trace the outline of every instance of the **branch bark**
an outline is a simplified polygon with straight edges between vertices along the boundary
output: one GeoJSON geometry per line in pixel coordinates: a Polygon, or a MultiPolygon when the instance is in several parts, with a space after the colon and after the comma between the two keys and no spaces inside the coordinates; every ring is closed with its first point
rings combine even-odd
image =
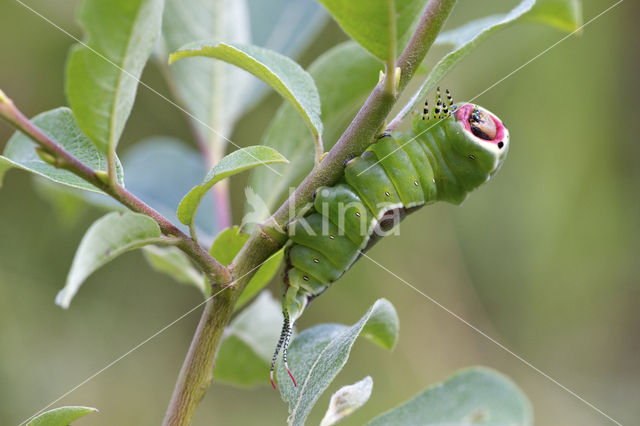
{"type": "Polygon", "coordinates": [[[213,379],[213,363],[221,338],[229,317],[231,316],[238,292],[223,289],[218,294],[207,301],[187,355],[184,361],[169,405],[163,422],[164,426],[175,425],[190,425],[198,405],[209,387],[213,379]]]}
{"type": "MultiPolygon", "coordinates": [[[[234,305],[237,298],[248,282],[254,270],[286,242],[285,228],[292,215],[308,202],[318,187],[335,183],[341,175],[345,161],[362,153],[376,136],[394,105],[400,93],[404,90],[428,51],[455,4],[455,0],[431,0],[428,5],[410,42],[397,61],[396,65],[401,71],[397,94],[390,93],[386,88],[384,80],[376,86],[355,118],[336,144],[322,161],[310,173],[291,196],[277,211],[272,217],[258,227],[235,259],[230,267],[235,277],[241,277],[234,283],[238,288],[227,297],[230,304],[234,305]]],[[[184,389],[190,384],[184,371],[189,368],[186,360],[165,419],[165,426],[189,425],[196,405],[203,393],[199,391],[192,393],[190,402],[185,399],[190,396],[184,389]],[[181,409],[182,416],[175,413],[181,409]]],[[[205,311],[188,356],[192,357],[198,337],[203,337],[208,334],[200,329],[210,324],[219,324],[223,327],[228,323],[233,309],[205,311]]],[[[222,333],[219,329],[214,338],[219,339],[222,333]]]]}
{"type": "Polygon", "coordinates": [[[215,357],[224,329],[230,319],[237,299],[257,268],[286,242],[287,238],[284,230],[294,214],[309,202],[316,189],[321,186],[334,184],[341,175],[345,161],[361,154],[377,136],[398,97],[406,87],[434,41],[457,0],[430,0],[409,43],[395,64],[402,71],[396,92],[390,91],[384,86],[394,77],[394,70],[387,70],[387,78],[376,86],[357,115],[328,154],[309,174],[290,197],[267,221],[259,226],[228,268],[223,267],[196,243],[153,209],[118,185],[109,186],[95,172],[72,157],[29,122],[22,114],[6,114],[6,104],[0,91],[0,115],[33,139],[50,154],[64,159],[66,168],[107,193],[132,210],[146,214],[155,219],[165,234],[177,237],[181,242],[177,245],[194,260],[208,275],[211,283],[233,283],[235,290],[224,289],[207,301],[199,324],[184,362],[164,420],[164,426],[182,426],[191,424],[197,406],[211,383],[215,357]]]}
{"type": "Polygon", "coordinates": [[[178,239],[176,246],[185,252],[202,270],[214,283],[228,283],[232,279],[230,272],[193,240],[186,235],[162,215],[119,184],[109,184],[110,180],[101,175],[101,172],[92,169],[71,155],[60,145],[34,125],[15,105],[4,93],[0,91],[0,116],[33,140],[39,147],[56,160],[56,166],[71,172],[88,182],[109,195],[131,210],[149,216],[157,222],[163,234],[178,239]]]}
{"type": "Polygon", "coordinates": [[[428,4],[410,41],[396,62],[396,67],[401,69],[401,76],[395,97],[384,89],[385,81],[379,82],[370,95],[361,109],[337,142],[322,162],[307,176],[290,197],[277,211],[268,222],[274,223],[283,228],[290,219],[290,211],[296,212],[309,201],[317,188],[324,185],[332,185],[339,179],[342,174],[344,163],[348,160],[361,154],[375,138],[399,96],[407,86],[435,40],[457,0],[431,0],[428,4]]]}
{"type": "Polygon", "coordinates": [[[187,380],[194,364],[207,365],[194,361],[201,359],[197,356],[198,348],[204,346],[203,352],[208,356],[212,356],[208,371],[212,373],[215,360],[215,351],[211,351],[209,346],[199,344],[200,339],[214,339],[217,347],[224,328],[230,319],[236,300],[259,265],[284,245],[287,239],[284,229],[294,214],[310,201],[315,190],[321,186],[334,184],[341,177],[345,161],[361,154],[375,138],[399,96],[406,87],[439,33],[457,0],[430,0],[411,40],[396,62],[401,71],[401,75],[396,94],[390,93],[386,89],[384,80],[376,86],[350,125],[324,159],[316,166],[272,217],[256,228],[229,268],[233,272],[235,290],[222,292],[230,307],[205,310],[174,391],[164,422],[164,426],[182,426],[189,425],[198,403],[205,392],[200,387],[188,389],[192,386],[208,386],[208,382],[187,380]],[[218,326],[222,329],[214,331],[209,329],[218,326]]]}

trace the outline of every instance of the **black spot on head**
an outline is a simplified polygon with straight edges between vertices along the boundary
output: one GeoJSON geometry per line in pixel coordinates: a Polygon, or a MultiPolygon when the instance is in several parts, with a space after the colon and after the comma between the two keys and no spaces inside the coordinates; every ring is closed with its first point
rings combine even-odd
{"type": "Polygon", "coordinates": [[[471,132],[477,137],[486,140],[493,140],[496,135],[496,126],[492,118],[488,113],[484,112],[479,109],[475,108],[470,116],[468,121],[471,128],[471,132]]]}
{"type": "Polygon", "coordinates": [[[500,147],[500,149],[503,148],[504,144],[503,141],[500,141],[500,143],[499,141],[497,145],[499,149],[500,147]]]}
{"type": "Polygon", "coordinates": [[[478,127],[472,125],[471,128],[472,133],[477,137],[486,140],[490,140],[493,138],[491,138],[484,132],[478,127]]]}

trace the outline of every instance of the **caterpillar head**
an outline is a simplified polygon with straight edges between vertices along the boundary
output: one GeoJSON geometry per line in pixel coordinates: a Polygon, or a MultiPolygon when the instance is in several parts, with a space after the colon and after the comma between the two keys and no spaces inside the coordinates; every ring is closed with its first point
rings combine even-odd
{"type": "Polygon", "coordinates": [[[499,170],[507,154],[510,140],[509,132],[497,116],[481,106],[469,103],[457,105],[455,111],[450,119],[454,122],[447,129],[450,134],[451,148],[460,156],[465,156],[476,163],[477,168],[490,178],[499,170]]]}
{"type": "Polygon", "coordinates": [[[419,135],[425,135],[421,137],[434,153],[437,170],[435,180],[439,199],[456,204],[461,203],[470,192],[489,180],[501,167],[509,148],[509,132],[497,116],[481,106],[470,103],[453,104],[447,90],[448,103],[441,102],[439,90],[436,105],[431,115],[426,104],[423,115],[414,121],[414,131],[419,135]]]}
{"type": "Polygon", "coordinates": [[[502,165],[509,147],[509,132],[497,116],[484,108],[471,103],[463,103],[454,105],[451,115],[440,122],[445,136],[441,143],[441,151],[443,158],[442,167],[448,167],[456,182],[444,182],[439,189],[439,195],[441,199],[456,204],[461,203],[468,195],[472,191],[491,179],[502,165]]]}

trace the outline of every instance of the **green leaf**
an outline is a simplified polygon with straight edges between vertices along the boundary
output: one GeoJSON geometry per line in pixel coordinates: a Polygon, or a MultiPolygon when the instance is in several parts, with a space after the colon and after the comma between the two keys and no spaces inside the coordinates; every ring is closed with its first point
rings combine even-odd
{"type": "Polygon", "coordinates": [[[253,102],[254,91],[258,82],[245,72],[228,64],[201,58],[178,62],[168,68],[167,60],[170,53],[195,40],[216,39],[239,43],[249,44],[251,40],[248,6],[244,0],[167,0],[164,12],[162,38],[163,43],[159,60],[161,67],[166,68],[166,74],[180,101],[193,117],[189,117],[200,139],[211,143],[222,151],[236,121],[253,102]]]}
{"type": "Polygon", "coordinates": [[[269,283],[278,270],[284,255],[284,249],[281,249],[275,253],[264,262],[253,276],[243,291],[235,305],[235,310],[239,310],[244,305],[269,283]]]}
{"type": "Polygon", "coordinates": [[[249,238],[249,234],[242,232],[238,226],[223,229],[216,237],[209,251],[212,257],[213,257],[224,266],[228,266],[230,264],[249,238]]]}
{"type": "MultiPolygon", "coordinates": [[[[324,139],[332,144],[326,147],[327,151],[335,143],[351,121],[372,89],[377,84],[380,64],[358,45],[352,42],[347,42],[333,48],[323,54],[310,66],[309,71],[315,80],[322,100],[322,116],[325,128],[324,139]]],[[[257,169],[252,173],[250,184],[257,196],[261,198],[266,206],[265,212],[275,209],[287,194],[290,186],[295,187],[311,169],[314,163],[313,151],[309,144],[303,143],[307,133],[304,122],[290,105],[283,104],[279,109],[274,119],[265,133],[261,144],[273,147],[290,160],[291,164],[285,166],[272,166],[281,176],[263,168],[257,169]]],[[[246,210],[249,213],[255,212],[256,207],[248,203],[246,210]]],[[[254,221],[265,219],[257,217],[254,221]]]]}
{"type": "MultiPolygon", "coordinates": [[[[188,146],[182,141],[174,138],[157,136],[141,140],[125,153],[123,157],[124,166],[128,171],[126,178],[127,189],[187,233],[189,229],[178,221],[176,211],[180,201],[186,192],[199,183],[207,172],[206,164],[201,154],[188,146]]],[[[55,204],[65,203],[75,196],[82,205],[88,203],[107,211],[125,211],[123,207],[113,199],[103,194],[81,191],[58,185],[57,189],[47,188],[47,198],[60,198],[55,204]]],[[[210,245],[216,232],[213,217],[213,203],[203,203],[200,207],[200,215],[196,218],[195,225],[201,243],[210,245]]],[[[104,158],[104,154],[100,153],[85,137],[87,145],[96,156],[90,158],[104,158]]],[[[118,164],[119,170],[123,167],[118,164]]]]}
{"type": "Polygon", "coordinates": [[[466,426],[470,424],[528,426],[533,424],[533,417],[530,403],[520,389],[509,379],[496,371],[483,367],[472,367],[458,372],[443,382],[428,388],[409,401],[383,414],[370,422],[367,426],[379,426],[434,425],[466,426]]]}
{"type": "Polygon", "coordinates": [[[582,6],[580,0],[538,0],[533,8],[525,17],[529,20],[540,22],[557,28],[563,31],[569,32],[576,31],[582,24],[582,6]]]}
{"type": "Polygon", "coordinates": [[[155,221],[146,215],[129,212],[122,213],[118,212],[112,212],[99,219],[90,227],[80,243],[76,253],[64,287],[56,297],[56,304],[66,309],[86,278],[95,271],[121,254],[126,252],[149,244],[160,243],[162,234],[158,225],[155,221]]]}
{"type": "Polygon", "coordinates": [[[308,45],[312,37],[316,35],[325,20],[325,14],[320,5],[310,0],[167,0],[163,20],[163,35],[159,58],[160,66],[167,69],[165,73],[179,100],[189,112],[195,129],[200,139],[209,142],[223,151],[236,121],[253,105],[257,103],[268,88],[239,68],[217,61],[211,61],[205,58],[181,61],[167,67],[168,54],[195,40],[223,40],[227,42],[248,44],[252,43],[293,57],[308,45]]]}
{"type": "Polygon", "coordinates": [[[78,406],[66,406],[50,410],[39,415],[29,422],[28,426],[66,426],[75,420],[88,414],[98,412],[97,408],[78,406]]]}
{"type": "Polygon", "coordinates": [[[280,392],[283,399],[289,406],[289,425],[302,425],[320,396],[326,389],[346,363],[351,349],[357,337],[362,333],[376,343],[387,349],[392,349],[397,339],[399,326],[397,314],[390,302],[384,299],[379,299],[356,324],[350,327],[337,324],[322,324],[303,331],[292,342],[288,352],[289,367],[299,383],[295,388],[289,379],[281,357],[278,365],[277,374],[280,392]]]}
{"type": "MultiPolygon", "coordinates": [[[[228,266],[240,251],[249,238],[249,234],[242,232],[238,226],[234,226],[221,231],[214,241],[209,251],[211,255],[223,265],[228,266]]],[[[249,282],[240,296],[235,306],[234,310],[238,310],[244,305],[269,282],[277,271],[282,260],[284,250],[282,249],[275,253],[260,266],[249,282]]]]}
{"type": "Polygon", "coordinates": [[[390,14],[396,16],[397,38],[396,42],[398,51],[403,50],[411,36],[426,4],[426,0],[396,0],[392,2],[380,0],[375,1],[365,0],[317,0],[323,4],[342,28],[347,34],[380,60],[385,61],[389,54],[389,48],[393,36],[390,32],[391,25],[389,20],[390,14]],[[395,2],[395,13],[390,13],[389,6],[395,2]]]}
{"type": "MultiPolygon", "coordinates": [[[[126,185],[129,190],[172,222],[178,225],[184,231],[188,232],[188,228],[180,223],[176,214],[179,204],[185,193],[200,183],[208,170],[204,159],[200,153],[190,147],[183,141],[168,137],[151,137],[137,143],[124,154],[123,159],[124,168],[128,170],[126,178],[126,185]]],[[[214,207],[212,201],[200,205],[200,214],[195,221],[195,227],[198,232],[199,241],[205,245],[211,244],[217,228],[214,217],[214,207]]]]}
{"type": "Polygon", "coordinates": [[[172,277],[180,283],[193,286],[199,290],[206,298],[207,294],[207,287],[204,276],[193,265],[187,256],[179,249],[175,247],[161,247],[153,245],[149,245],[142,248],[143,255],[152,268],[157,271],[168,275],[172,277]]]}
{"type": "Polygon", "coordinates": [[[420,90],[416,93],[402,110],[401,116],[405,116],[410,112],[416,109],[426,96],[429,91],[433,89],[442,78],[490,36],[498,31],[524,19],[532,19],[558,27],[577,28],[580,22],[579,9],[572,9],[576,14],[562,14],[554,16],[549,13],[571,7],[568,5],[576,3],[572,0],[548,0],[540,2],[533,0],[524,0],[508,13],[488,16],[465,24],[455,29],[441,33],[436,40],[435,44],[442,44],[453,45],[453,50],[446,55],[434,66],[421,86],[420,90]]]}
{"type": "Polygon", "coordinates": [[[180,203],[178,208],[177,215],[182,224],[191,225],[195,218],[198,207],[207,191],[213,187],[216,183],[228,177],[258,166],[276,163],[288,163],[287,159],[280,154],[274,149],[270,147],[260,146],[252,146],[239,149],[226,156],[211,169],[205,178],[202,184],[196,186],[187,193],[180,203]]]}
{"type": "Polygon", "coordinates": [[[268,84],[284,98],[292,104],[305,120],[316,140],[321,140],[323,127],[320,117],[320,99],[312,77],[291,59],[276,52],[256,46],[234,43],[199,41],[184,46],[170,56],[170,64],[182,58],[198,56],[203,56],[222,60],[247,71],[259,78],[268,84]]]}
{"type": "Polygon", "coordinates": [[[85,0],[80,7],[78,18],[86,33],[86,45],[77,45],[73,47],[67,64],[66,79],[66,90],[69,103],[77,118],[81,129],[102,152],[114,152],[134,103],[139,79],[160,32],[164,0],[85,0]]]}
{"type": "Polygon", "coordinates": [[[281,303],[273,298],[268,291],[263,291],[252,304],[238,314],[225,330],[224,337],[219,350],[214,371],[214,378],[219,381],[241,386],[254,386],[260,384],[267,384],[269,380],[269,370],[272,353],[278,338],[283,319],[281,303]]]}
{"type": "MultiPolygon", "coordinates": [[[[32,119],[33,124],[66,150],[70,154],[86,165],[95,170],[106,170],[107,164],[106,156],[97,149],[82,132],[79,128],[71,110],[67,108],[63,107],[41,113],[32,119]]],[[[103,193],[102,191],[70,172],[53,166],[43,161],[37,154],[35,150],[36,144],[28,137],[20,132],[16,132],[10,139],[3,153],[4,157],[0,157],[0,184],[4,173],[11,168],[19,168],[64,185],[89,191],[103,193]]],[[[117,163],[118,181],[123,184],[122,167],[116,158],[117,163]]]]}
{"type": "Polygon", "coordinates": [[[373,381],[371,377],[367,376],[362,380],[353,384],[342,387],[332,395],[328,409],[319,426],[331,426],[336,424],[362,406],[369,400],[372,391],[373,381]]]}

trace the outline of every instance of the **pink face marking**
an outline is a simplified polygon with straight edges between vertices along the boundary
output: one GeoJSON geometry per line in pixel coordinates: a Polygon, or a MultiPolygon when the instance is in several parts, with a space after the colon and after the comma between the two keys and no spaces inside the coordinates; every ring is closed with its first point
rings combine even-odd
{"type": "Polygon", "coordinates": [[[500,148],[504,147],[505,128],[501,121],[492,114],[484,110],[480,110],[477,106],[467,103],[457,109],[455,113],[458,120],[463,123],[464,129],[483,142],[495,144],[500,148]],[[482,123],[482,120],[477,121],[478,113],[483,117],[488,117],[493,123],[482,123]],[[492,135],[494,131],[495,126],[495,136],[492,135]],[[494,137],[492,139],[489,135],[494,137]]]}

